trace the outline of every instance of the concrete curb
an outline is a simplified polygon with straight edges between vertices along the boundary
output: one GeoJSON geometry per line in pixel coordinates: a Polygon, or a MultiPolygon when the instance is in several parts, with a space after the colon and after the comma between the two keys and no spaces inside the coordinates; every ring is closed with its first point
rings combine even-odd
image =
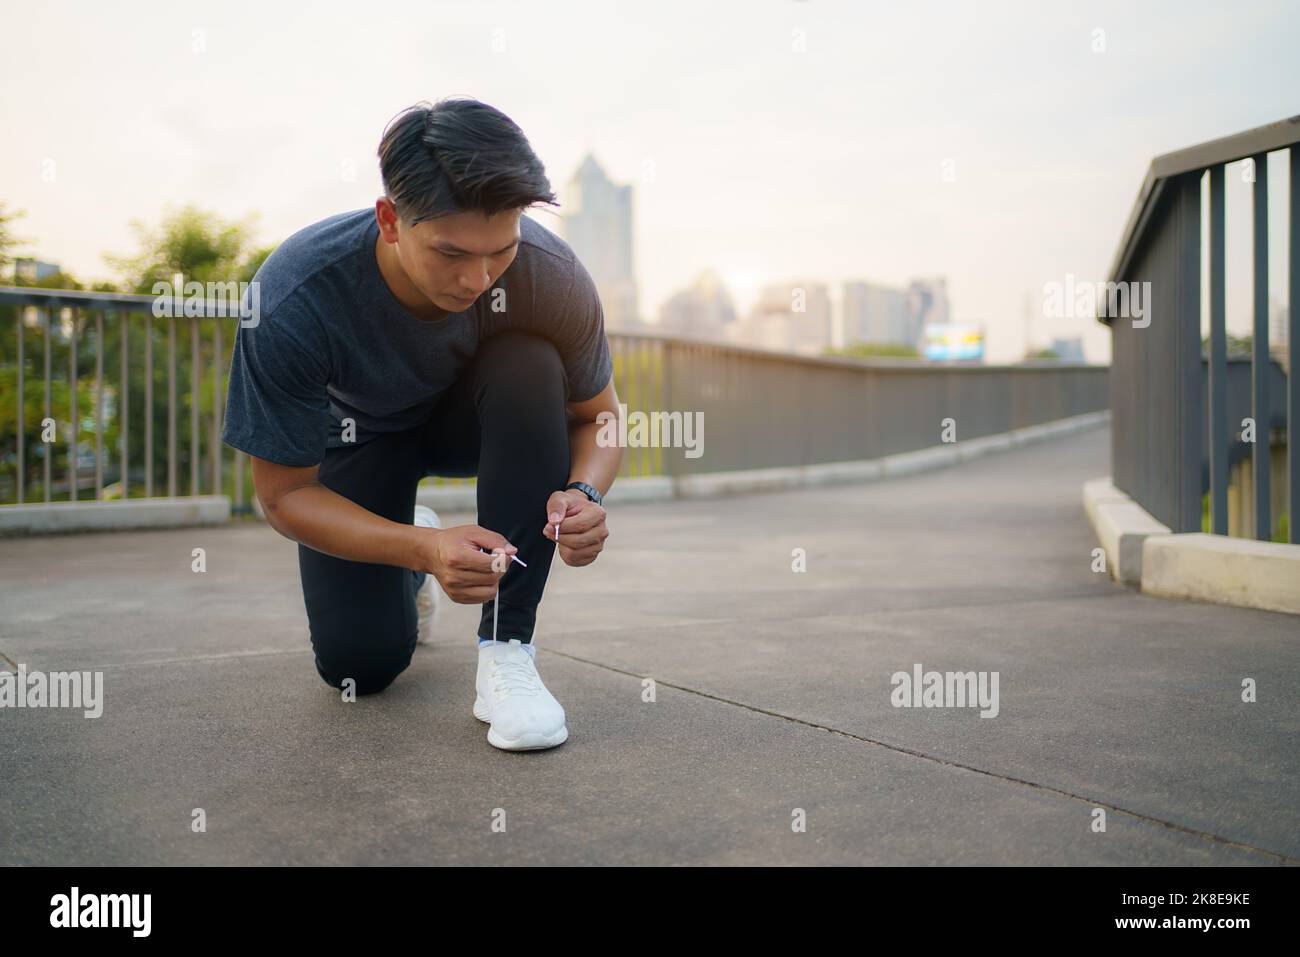
{"type": "Polygon", "coordinates": [[[1143,547],[1141,588],[1143,592],[1158,596],[1193,599],[1295,614],[1300,614],[1300,546],[1198,533],[1190,533],[1148,538],[1143,547]]]}
{"type": "MultiPolygon", "coordinates": [[[[956,464],[988,454],[1102,425],[1110,420],[1108,409],[1029,427],[872,459],[688,475],[621,478],[615,483],[606,499],[611,505],[750,494],[858,483],[906,475],[956,464]]],[[[422,487],[417,494],[417,502],[440,511],[474,511],[477,507],[474,485],[422,487]]]]}
{"type": "Polygon", "coordinates": [[[1083,483],[1083,505],[1099,541],[1105,550],[1111,575],[1121,583],[1138,585],[1142,593],[1160,597],[1189,599],[1296,614],[1300,614],[1300,545],[1281,544],[1202,533],[1173,533],[1105,477],[1083,483]]]}
{"type": "Polygon", "coordinates": [[[1123,584],[1138,585],[1142,579],[1143,545],[1148,537],[1154,535],[1169,535],[1172,530],[1160,523],[1113,485],[1109,477],[1087,481],[1083,487],[1083,504],[1098,540],[1106,554],[1107,566],[1113,579],[1123,584]]]}
{"type": "Polygon", "coordinates": [[[230,520],[231,508],[229,497],[212,496],[136,499],[131,500],[46,503],[0,506],[0,537],[39,534],[61,534],[92,531],[116,531],[225,524],[230,520]]]}

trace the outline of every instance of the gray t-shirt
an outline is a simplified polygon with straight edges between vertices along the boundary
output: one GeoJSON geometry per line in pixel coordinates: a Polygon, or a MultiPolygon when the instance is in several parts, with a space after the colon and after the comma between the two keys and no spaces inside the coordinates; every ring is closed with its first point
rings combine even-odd
{"type": "Polygon", "coordinates": [[[397,302],[380,274],[374,251],[378,228],[372,208],[329,217],[290,236],[257,271],[260,319],[238,328],[230,373],[223,439],[226,444],[279,465],[302,467],[321,463],[326,449],[342,447],[342,419],[354,419],[357,445],[382,433],[411,429],[427,419],[438,399],[472,359],[481,340],[504,329],[524,329],[545,337],[556,346],[565,368],[569,402],[587,400],[602,390],[611,379],[612,365],[601,304],[589,273],[564,241],[524,214],[520,218],[520,243],[515,258],[496,282],[466,310],[435,321],[416,318],[397,302]],[[494,301],[506,308],[493,312],[494,301]]]}

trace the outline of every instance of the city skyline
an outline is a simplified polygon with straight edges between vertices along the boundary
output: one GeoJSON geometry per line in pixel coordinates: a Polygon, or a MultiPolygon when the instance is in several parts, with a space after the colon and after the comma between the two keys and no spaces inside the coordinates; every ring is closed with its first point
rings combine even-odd
{"type": "MultiPolygon", "coordinates": [[[[101,79],[91,87],[43,67],[35,47],[18,46],[0,67],[0,76],[12,90],[28,75],[47,78],[38,95],[6,97],[0,115],[16,136],[0,156],[0,201],[27,212],[17,232],[36,241],[22,252],[63,264],[87,280],[111,275],[102,254],[133,249],[132,219],[157,222],[165,206],[193,203],[234,220],[258,213],[257,240],[272,243],[327,215],[371,204],[380,191],[374,153],[383,123],[414,100],[472,95],[505,111],[526,131],[558,190],[587,154],[595,155],[612,181],[634,186],[635,275],[644,318],[709,267],[716,271],[746,315],[765,285],[808,276],[836,291],[853,279],[899,288],[916,276],[946,276],[957,322],[987,325],[989,361],[1016,361],[1026,344],[1083,335],[1091,362],[1109,358],[1105,329],[1086,320],[1025,319],[1023,304],[1068,275],[1103,279],[1151,156],[1295,114],[1300,67],[1288,40],[1300,32],[1300,10],[1244,4],[1227,16],[1209,5],[1097,3],[1085,14],[1014,2],[991,14],[952,4],[913,9],[774,1],[743,6],[666,3],[651,16],[633,13],[611,32],[597,4],[568,4],[558,42],[548,13],[501,3],[412,5],[376,11],[323,4],[310,15],[238,1],[216,11],[197,4],[149,4],[128,21],[111,9],[68,2],[25,8],[20,17],[32,32],[60,30],[61,51],[101,79]],[[384,38],[374,64],[321,56],[367,35],[384,38]],[[1208,50],[1217,69],[1201,69],[1208,50]]],[[[1229,261],[1229,325],[1249,310],[1249,271],[1229,261]]],[[[1248,188],[1229,175],[1228,232],[1249,229],[1248,188]]],[[[535,219],[559,233],[560,210],[537,211],[535,219]]],[[[1286,200],[1284,187],[1269,196],[1275,208],[1286,200]]]]}

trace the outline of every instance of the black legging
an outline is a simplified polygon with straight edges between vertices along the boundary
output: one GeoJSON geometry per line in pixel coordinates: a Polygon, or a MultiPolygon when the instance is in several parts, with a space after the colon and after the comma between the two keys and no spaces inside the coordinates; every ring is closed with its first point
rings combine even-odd
{"type": "MultiPolygon", "coordinates": [[[[509,331],[484,339],[473,361],[442,397],[423,426],[327,452],[318,473],[321,484],[386,519],[411,524],[418,481],[427,475],[477,476],[478,525],[506,536],[528,568],[512,562],[500,585],[498,639],[530,641],[556,545],[544,536],[547,497],[567,483],[570,459],[566,403],[569,393],[561,359],[552,343],[533,334],[509,331]]],[[[299,545],[300,572],[317,671],[334,688],[352,677],[357,695],[382,691],[408,666],[419,634],[414,596],[424,575],[399,566],[352,562],[299,545]]],[[[492,637],[493,600],[483,604],[479,637],[492,637]]]]}

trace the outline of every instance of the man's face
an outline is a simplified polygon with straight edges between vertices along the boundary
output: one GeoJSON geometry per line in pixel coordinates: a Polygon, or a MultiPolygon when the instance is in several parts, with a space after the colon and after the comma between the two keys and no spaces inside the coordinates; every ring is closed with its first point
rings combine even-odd
{"type": "Polygon", "coordinates": [[[489,217],[477,211],[462,212],[424,221],[413,226],[398,219],[391,204],[386,202],[387,210],[380,210],[380,222],[384,240],[392,242],[402,269],[413,286],[440,309],[453,313],[464,311],[493,284],[513,261],[518,252],[520,209],[506,210],[489,217]]]}

